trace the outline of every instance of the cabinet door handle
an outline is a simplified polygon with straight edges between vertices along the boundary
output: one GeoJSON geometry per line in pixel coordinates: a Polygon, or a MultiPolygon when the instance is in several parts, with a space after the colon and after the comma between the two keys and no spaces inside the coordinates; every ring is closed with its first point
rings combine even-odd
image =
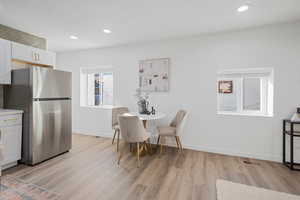
{"type": "Polygon", "coordinates": [[[7,118],[9,119],[5,119],[4,122],[11,121],[16,121],[18,119],[16,118],[7,118]]]}

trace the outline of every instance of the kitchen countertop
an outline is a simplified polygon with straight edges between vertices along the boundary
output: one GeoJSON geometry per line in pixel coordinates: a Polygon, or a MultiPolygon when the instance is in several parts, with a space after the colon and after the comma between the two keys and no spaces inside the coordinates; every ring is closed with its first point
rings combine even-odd
{"type": "Polygon", "coordinates": [[[0,116],[3,115],[8,115],[19,114],[23,113],[23,110],[19,110],[7,109],[0,109],[0,116]]]}

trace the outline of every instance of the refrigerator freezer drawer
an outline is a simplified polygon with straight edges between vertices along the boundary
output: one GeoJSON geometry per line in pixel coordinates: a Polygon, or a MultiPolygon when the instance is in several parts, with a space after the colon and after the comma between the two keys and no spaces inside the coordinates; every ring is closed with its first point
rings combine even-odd
{"type": "Polygon", "coordinates": [[[46,101],[33,101],[33,116],[32,139],[32,161],[30,164],[34,165],[35,164],[67,151],[71,148],[71,136],[72,138],[71,129],[71,100],[50,100],[46,101]]]}

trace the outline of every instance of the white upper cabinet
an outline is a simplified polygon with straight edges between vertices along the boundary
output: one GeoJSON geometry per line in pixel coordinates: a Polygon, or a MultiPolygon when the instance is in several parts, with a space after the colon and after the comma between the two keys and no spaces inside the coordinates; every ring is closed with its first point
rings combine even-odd
{"type": "Polygon", "coordinates": [[[37,55],[36,54],[37,58],[37,63],[40,64],[45,65],[49,65],[54,67],[55,66],[56,58],[56,54],[53,52],[43,50],[39,49],[35,49],[35,52],[37,55]]]}
{"type": "Polygon", "coordinates": [[[11,42],[6,40],[0,39],[0,84],[11,84],[11,42]]]}
{"type": "Polygon", "coordinates": [[[30,63],[35,64],[51,66],[55,66],[55,60],[56,54],[52,52],[47,51],[40,49],[35,48],[17,43],[12,43],[12,58],[16,60],[30,63]]]}

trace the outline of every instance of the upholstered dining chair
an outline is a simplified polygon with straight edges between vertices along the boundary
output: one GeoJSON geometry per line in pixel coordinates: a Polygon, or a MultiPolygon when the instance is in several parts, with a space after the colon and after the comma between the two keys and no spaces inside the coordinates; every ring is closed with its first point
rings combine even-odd
{"type": "MultiPolygon", "coordinates": [[[[131,143],[136,143],[137,145],[136,149],[137,159],[137,165],[139,168],[140,164],[140,151],[142,151],[144,147],[146,151],[147,149],[147,145],[146,141],[148,141],[150,137],[150,133],[146,131],[141,120],[136,116],[132,115],[119,115],[118,117],[119,121],[119,125],[122,138],[124,141],[124,147],[126,146],[126,143],[133,144],[131,143]]],[[[121,158],[123,154],[124,148],[121,149],[119,153],[118,164],[119,166],[121,158]]]]}
{"type": "Polygon", "coordinates": [[[179,136],[182,134],[183,130],[186,120],[187,116],[187,112],[183,110],[179,110],[176,115],[174,119],[171,122],[169,126],[163,126],[157,127],[158,134],[157,147],[160,143],[160,155],[162,152],[162,147],[161,138],[164,137],[174,137],[176,141],[179,152],[183,153],[183,149],[180,138],[179,136]]]}
{"type": "Polygon", "coordinates": [[[119,144],[120,132],[120,128],[118,122],[118,115],[121,115],[125,113],[129,113],[129,109],[126,107],[116,107],[112,108],[112,128],[114,131],[114,135],[112,140],[112,144],[114,144],[115,138],[117,134],[117,152],[119,149],[119,144]]]}

